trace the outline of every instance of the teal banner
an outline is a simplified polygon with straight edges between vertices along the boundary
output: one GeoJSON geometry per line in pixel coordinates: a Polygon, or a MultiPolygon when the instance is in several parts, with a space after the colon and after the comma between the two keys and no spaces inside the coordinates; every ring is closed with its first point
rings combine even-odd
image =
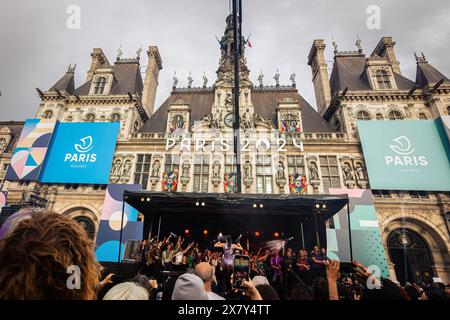
{"type": "Polygon", "coordinates": [[[448,154],[448,142],[437,122],[439,120],[395,121],[358,121],[357,126],[368,172],[371,189],[392,190],[444,191],[450,191],[450,164],[448,154]]]}

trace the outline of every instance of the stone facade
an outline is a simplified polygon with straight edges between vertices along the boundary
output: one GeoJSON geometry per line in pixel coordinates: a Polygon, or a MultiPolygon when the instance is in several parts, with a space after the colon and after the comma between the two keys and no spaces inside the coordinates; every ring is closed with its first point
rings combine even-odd
{"type": "MultiPolygon", "coordinates": [[[[307,194],[326,194],[329,188],[370,188],[361,147],[355,123],[356,119],[369,120],[433,119],[450,113],[450,81],[427,62],[424,56],[417,58],[418,75],[415,82],[403,77],[393,49],[395,42],[390,38],[383,38],[370,56],[366,57],[359,46],[358,51],[340,52],[336,50],[333,71],[329,78],[324,57],[325,43],[315,39],[309,56],[317,102],[317,112],[301,97],[295,85],[295,75],[291,76],[292,85],[281,86],[276,78],[275,86],[264,86],[261,75],[259,86],[250,81],[245,55],[241,59],[241,88],[240,93],[241,139],[246,139],[241,160],[243,193],[264,193],[289,194],[288,175],[296,173],[306,175],[308,182],[307,194]]],[[[48,91],[37,90],[42,100],[36,118],[55,118],[62,122],[105,121],[118,121],[121,125],[110,176],[110,183],[141,183],[146,190],[161,191],[161,182],[164,172],[178,171],[178,192],[224,192],[224,174],[234,172],[232,117],[233,80],[231,47],[232,39],[231,19],[228,18],[225,33],[221,40],[221,56],[216,80],[210,88],[204,78],[203,87],[178,88],[176,76],[171,96],[155,111],[154,106],[159,72],[163,68],[157,47],[150,46],[147,53],[149,60],[144,81],[140,74],[140,50],[133,59],[117,58],[114,64],[110,64],[101,49],[94,49],[90,66],[85,83],[75,89],[73,76],[76,68],[70,67],[64,76],[48,91]],[[230,148],[226,149],[222,141],[230,141],[230,148]]],[[[450,197],[448,193],[384,191],[374,191],[375,204],[386,251],[390,232],[400,228],[407,228],[421,235],[430,248],[434,263],[432,267],[435,275],[449,282],[450,244],[448,227],[445,216],[450,210],[450,197]]],[[[34,182],[22,183],[2,181],[20,131],[20,123],[0,122],[0,186],[9,192],[9,203],[20,203],[27,193],[33,193],[48,200],[48,209],[74,217],[87,217],[98,228],[106,186],[90,185],[43,185],[34,182]]],[[[394,265],[390,263],[392,276],[395,277],[394,265]]]]}

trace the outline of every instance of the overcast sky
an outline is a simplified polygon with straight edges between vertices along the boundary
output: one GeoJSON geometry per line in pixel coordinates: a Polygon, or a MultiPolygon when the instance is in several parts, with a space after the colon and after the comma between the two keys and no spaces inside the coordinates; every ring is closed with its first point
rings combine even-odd
{"type": "MultiPolygon", "coordinates": [[[[215,36],[223,35],[229,0],[132,0],[122,1],[100,0],[0,0],[0,120],[21,120],[35,116],[40,101],[35,88],[47,90],[63,75],[69,64],[77,64],[76,79],[77,88],[84,82],[90,62],[92,48],[101,47],[111,63],[115,60],[118,46],[122,45],[123,57],[134,57],[139,46],[157,45],[163,60],[163,69],[160,74],[160,82],[157,94],[157,106],[167,98],[171,88],[173,74],[176,69],[180,86],[186,86],[188,73],[192,72],[195,86],[201,86],[203,71],[213,83],[219,59],[219,48],[215,36]],[[66,12],[69,5],[77,5],[81,10],[80,29],[68,29],[66,23],[69,16],[66,12]]],[[[244,0],[244,35],[250,34],[253,47],[246,50],[248,64],[254,84],[261,68],[265,76],[265,84],[274,83],[273,76],[278,68],[281,75],[281,84],[289,84],[289,75],[294,71],[297,75],[297,86],[301,94],[315,107],[315,102],[310,69],[306,62],[313,39],[324,38],[327,45],[326,53],[330,70],[332,66],[333,49],[331,44],[333,36],[340,50],[354,50],[357,34],[361,38],[364,52],[369,55],[382,36],[392,36],[397,42],[396,51],[404,75],[414,81],[416,68],[413,53],[423,51],[430,63],[443,73],[450,77],[449,45],[450,41],[450,0],[316,0],[312,1],[294,0],[244,0]],[[366,12],[369,5],[377,5],[381,10],[381,29],[370,30],[366,23],[369,16],[366,12]]],[[[146,56],[140,62],[146,66],[146,56]]]]}

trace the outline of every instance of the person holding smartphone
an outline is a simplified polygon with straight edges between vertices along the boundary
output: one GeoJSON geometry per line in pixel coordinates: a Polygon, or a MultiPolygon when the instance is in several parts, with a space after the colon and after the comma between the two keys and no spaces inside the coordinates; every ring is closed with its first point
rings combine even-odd
{"type": "Polygon", "coordinates": [[[219,242],[214,245],[215,248],[223,248],[222,262],[223,274],[222,278],[225,284],[225,291],[227,292],[231,290],[231,285],[230,280],[233,272],[234,260],[234,250],[238,250],[243,251],[242,247],[239,243],[235,244],[232,243],[232,239],[230,235],[227,235],[225,243],[219,242]]]}

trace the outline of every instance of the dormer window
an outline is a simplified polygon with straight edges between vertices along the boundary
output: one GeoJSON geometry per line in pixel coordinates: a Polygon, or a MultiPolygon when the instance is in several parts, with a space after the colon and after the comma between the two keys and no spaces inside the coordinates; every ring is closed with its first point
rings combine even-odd
{"type": "Polygon", "coordinates": [[[121,116],[120,118],[120,114],[116,113],[113,113],[111,117],[111,121],[114,122],[120,122],[121,116]]]}
{"type": "Polygon", "coordinates": [[[369,112],[361,110],[362,111],[358,111],[356,115],[357,120],[371,120],[371,116],[370,116],[369,112]]]}
{"type": "Polygon", "coordinates": [[[403,120],[404,118],[404,117],[400,111],[394,110],[389,112],[389,119],[392,120],[403,120]]]}
{"type": "Polygon", "coordinates": [[[50,110],[46,110],[48,111],[45,111],[42,117],[44,119],[51,119],[53,116],[53,112],[50,110]]]}
{"type": "Polygon", "coordinates": [[[94,122],[95,120],[95,115],[91,113],[90,113],[86,115],[85,121],[88,122],[94,122]]]}
{"type": "Polygon", "coordinates": [[[388,74],[385,70],[378,70],[375,75],[378,86],[378,90],[379,89],[383,90],[392,89],[392,85],[388,74]]]}
{"type": "Polygon", "coordinates": [[[94,94],[99,95],[104,94],[105,89],[106,85],[106,77],[103,76],[99,77],[98,76],[96,83],[95,81],[94,94]]]}

